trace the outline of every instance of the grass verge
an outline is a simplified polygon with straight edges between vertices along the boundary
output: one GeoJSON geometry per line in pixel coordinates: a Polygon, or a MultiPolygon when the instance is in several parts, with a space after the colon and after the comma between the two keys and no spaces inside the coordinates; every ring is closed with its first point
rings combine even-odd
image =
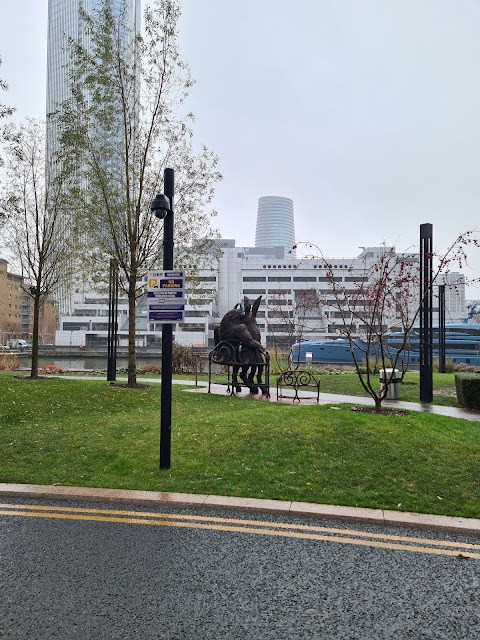
{"type": "Polygon", "coordinates": [[[172,469],[158,471],[159,410],[159,388],[133,389],[109,385],[102,381],[84,381],[50,378],[34,381],[0,374],[0,482],[9,482],[155,490],[293,500],[473,517],[480,517],[480,427],[478,423],[412,412],[402,417],[355,413],[347,406],[299,406],[251,401],[240,398],[187,392],[176,384],[173,389],[172,418],[172,469]]]}

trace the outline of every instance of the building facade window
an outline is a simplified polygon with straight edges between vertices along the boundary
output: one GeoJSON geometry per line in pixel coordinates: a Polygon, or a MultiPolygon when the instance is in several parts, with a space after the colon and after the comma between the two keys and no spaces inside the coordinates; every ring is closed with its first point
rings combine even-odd
{"type": "Polygon", "coordinates": [[[92,330],[95,331],[108,331],[108,323],[99,323],[93,322],[92,325],[92,330]]]}
{"type": "Polygon", "coordinates": [[[291,301],[287,301],[286,299],[276,299],[270,300],[269,298],[268,305],[271,306],[281,306],[289,304],[291,305],[291,301]]]}
{"type": "Polygon", "coordinates": [[[268,289],[268,293],[270,294],[279,295],[288,295],[292,293],[292,290],[290,289],[268,289]]]}
{"type": "Polygon", "coordinates": [[[63,329],[65,330],[74,331],[89,330],[90,326],[88,322],[86,323],[85,323],[64,322],[63,325],[63,329]]]}
{"type": "Polygon", "coordinates": [[[273,323],[269,323],[268,327],[271,332],[276,332],[274,331],[286,333],[288,330],[290,326],[290,324],[284,324],[286,323],[279,324],[273,323]]]}
{"type": "Polygon", "coordinates": [[[293,281],[296,282],[316,282],[317,280],[317,278],[316,277],[306,276],[296,276],[298,277],[293,277],[293,281]]]}
{"type": "Polygon", "coordinates": [[[332,281],[337,282],[341,282],[343,278],[339,277],[331,277],[333,278],[325,277],[319,277],[318,280],[320,282],[330,282],[332,281]]]}
{"type": "Polygon", "coordinates": [[[266,294],[266,290],[264,289],[243,289],[243,294],[250,295],[262,295],[266,294]]]}

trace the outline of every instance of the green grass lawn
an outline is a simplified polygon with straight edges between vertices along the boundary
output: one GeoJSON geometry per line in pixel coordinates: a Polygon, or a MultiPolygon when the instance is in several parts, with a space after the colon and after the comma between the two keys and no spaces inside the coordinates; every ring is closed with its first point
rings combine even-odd
{"type": "Polygon", "coordinates": [[[78,381],[51,377],[36,381],[15,378],[12,374],[0,374],[0,482],[7,482],[138,489],[281,499],[475,517],[480,517],[480,424],[414,412],[402,417],[354,413],[348,406],[313,406],[269,403],[233,397],[188,392],[175,384],[173,390],[172,419],[172,469],[159,471],[159,385],[145,390],[108,385],[105,381],[78,381]]]}

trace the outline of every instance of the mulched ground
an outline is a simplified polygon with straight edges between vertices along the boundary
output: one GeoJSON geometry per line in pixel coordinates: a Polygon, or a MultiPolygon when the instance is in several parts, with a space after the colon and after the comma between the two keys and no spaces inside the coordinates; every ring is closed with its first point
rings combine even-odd
{"type": "Polygon", "coordinates": [[[398,416],[403,416],[408,415],[408,412],[404,410],[383,408],[378,411],[376,411],[374,407],[352,407],[351,410],[357,412],[373,414],[378,415],[385,415],[389,416],[393,415],[398,416]]]}
{"type": "Polygon", "coordinates": [[[134,389],[149,389],[153,387],[151,385],[138,383],[134,385],[129,385],[126,383],[122,383],[110,382],[110,386],[111,386],[134,389]]]}

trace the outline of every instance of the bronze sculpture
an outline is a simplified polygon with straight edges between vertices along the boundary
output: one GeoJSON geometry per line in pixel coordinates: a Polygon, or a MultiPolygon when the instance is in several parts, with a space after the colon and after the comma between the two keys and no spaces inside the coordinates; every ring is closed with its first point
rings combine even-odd
{"type": "MultiPolygon", "coordinates": [[[[263,355],[265,351],[261,344],[261,335],[256,321],[256,317],[262,296],[259,297],[252,303],[248,296],[244,296],[244,304],[238,304],[222,318],[220,325],[214,329],[214,337],[216,346],[225,341],[233,346],[232,353],[238,353],[238,358],[242,364],[236,361],[232,363],[232,384],[235,391],[240,392],[241,388],[238,382],[238,375],[244,384],[250,389],[250,393],[258,393],[259,387],[262,383],[263,365],[263,355]],[[253,381],[257,375],[257,384],[253,381]]],[[[265,390],[261,385],[262,392],[265,390]]]]}

